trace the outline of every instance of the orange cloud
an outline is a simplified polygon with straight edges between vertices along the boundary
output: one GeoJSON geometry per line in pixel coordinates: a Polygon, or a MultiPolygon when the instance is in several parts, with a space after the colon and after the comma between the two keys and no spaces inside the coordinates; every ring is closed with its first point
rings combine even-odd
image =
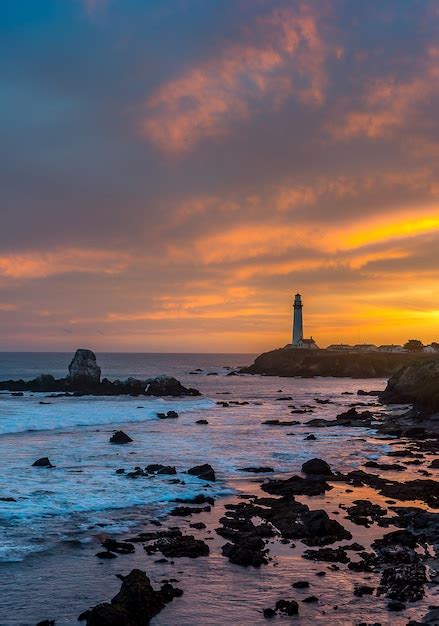
{"type": "Polygon", "coordinates": [[[157,89],[145,103],[145,114],[140,125],[141,133],[165,153],[180,153],[191,149],[202,139],[222,136],[227,133],[232,121],[248,118],[253,103],[263,103],[274,109],[280,108],[288,97],[293,96],[305,103],[320,105],[324,99],[327,81],[325,65],[330,49],[320,35],[316,16],[307,5],[302,5],[297,12],[290,9],[278,9],[252,25],[250,39],[244,43],[228,43],[219,54],[185,71],[181,76],[169,81],[157,89]]]}
{"type": "Polygon", "coordinates": [[[121,272],[128,264],[128,255],[110,251],[69,248],[46,252],[31,252],[6,254],[0,256],[0,276],[13,279],[24,279],[41,278],[71,272],[112,274],[121,272]]]}
{"type": "Polygon", "coordinates": [[[342,120],[328,126],[329,132],[337,138],[346,139],[362,135],[371,138],[377,138],[391,134],[394,129],[405,126],[415,114],[419,105],[428,101],[433,95],[439,93],[439,48],[433,47],[428,50],[424,65],[420,72],[405,81],[398,80],[391,76],[385,79],[379,79],[369,86],[363,99],[363,105],[360,109],[349,112],[342,120]]]}

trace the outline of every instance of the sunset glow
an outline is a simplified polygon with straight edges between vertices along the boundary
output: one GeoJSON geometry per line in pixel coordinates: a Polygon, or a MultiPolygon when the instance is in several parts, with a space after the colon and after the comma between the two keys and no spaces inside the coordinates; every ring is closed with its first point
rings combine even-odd
{"type": "Polygon", "coordinates": [[[4,37],[2,118],[5,126],[2,142],[2,227],[0,231],[0,349],[69,350],[83,344],[110,351],[260,352],[289,342],[293,293],[300,290],[305,301],[307,337],[312,334],[322,346],[336,342],[402,343],[410,337],[439,342],[439,220],[438,137],[439,83],[438,12],[436,2],[408,3],[241,1],[226,4],[95,0],[40,0],[25,18],[17,3],[7,2],[8,37],[4,37]]]}

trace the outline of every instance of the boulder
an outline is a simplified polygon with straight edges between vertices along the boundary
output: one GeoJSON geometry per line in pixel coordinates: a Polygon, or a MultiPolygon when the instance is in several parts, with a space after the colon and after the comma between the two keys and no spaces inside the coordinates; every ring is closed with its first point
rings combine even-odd
{"type": "Polygon", "coordinates": [[[119,576],[123,582],[119,593],[108,603],[102,603],[85,612],[79,616],[78,620],[86,622],[87,626],[144,626],[165,607],[166,603],[181,595],[181,590],[176,589],[168,583],[158,591],[154,591],[149,579],[143,571],[134,569],[126,576],[119,576]]]}
{"type": "Polygon", "coordinates": [[[212,482],[216,482],[216,476],[214,470],[210,464],[204,464],[199,466],[195,466],[189,469],[187,473],[191,475],[194,475],[201,479],[212,482]]]}
{"type": "Polygon", "coordinates": [[[35,461],[32,465],[34,467],[39,467],[52,468],[54,467],[51,463],[48,457],[42,457],[35,461]]]}
{"type": "Polygon", "coordinates": [[[69,366],[69,374],[68,379],[72,386],[77,387],[99,385],[101,376],[101,370],[97,364],[96,360],[96,356],[93,351],[86,349],[77,349],[75,354],[69,366]]]}
{"type": "Polygon", "coordinates": [[[160,413],[162,412],[157,413],[157,415],[159,418],[160,419],[174,419],[179,417],[178,413],[175,411],[171,410],[166,413],[160,413]]]}
{"type": "Polygon", "coordinates": [[[176,378],[163,375],[153,378],[151,378],[145,381],[145,385],[144,394],[150,396],[171,396],[176,397],[186,395],[196,396],[201,395],[199,391],[191,388],[185,388],[176,378]]]}
{"type": "Polygon", "coordinates": [[[134,440],[122,431],[116,431],[112,436],[109,441],[113,444],[126,444],[131,442],[134,440]]]}
{"type": "Polygon", "coordinates": [[[310,475],[331,475],[332,471],[328,463],[321,459],[317,458],[313,458],[305,462],[302,466],[302,470],[305,474],[310,475]]]}
{"type": "Polygon", "coordinates": [[[380,397],[383,402],[392,403],[413,403],[417,409],[427,414],[439,411],[439,358],[436,356],[425,361],[415,362],[400,369],[389,379],[387,386],[385,390],[380,397]]]}

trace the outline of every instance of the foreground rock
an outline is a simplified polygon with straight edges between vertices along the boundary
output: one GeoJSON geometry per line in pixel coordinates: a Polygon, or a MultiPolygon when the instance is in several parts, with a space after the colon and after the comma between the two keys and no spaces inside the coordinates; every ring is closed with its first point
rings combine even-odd
{"type": "Polygon", "coordinates": [[[182,595],[182,591],[167,583],[158,591],[154,591],[149,579],[143,571],[134,568],[126,577],[119,576],[123,582],[119,593],[108,603],[102,603],[85,612],[79,616],[78,621],[86,621],[87,626],[143,626],[149,623],[151,619],[161,611],[167,603],[182,595]]]}
{"type": "Polygon", "coordinates": [[[310,475],[331,475],[332,471],[328,463],[323,460],[318,458],[315,458],[305,462],[302,466],[302,470],[305,474],[310,475]]]}
{"type": "Polygon", "coordinates": [[[25,392],[23,391],[55,393],[62,395],[90,395],[111,396],[120,395],[143,396],[169,396],[173,397],[186,396],[196,396],[201,395],[198,390],[184,387],[178,380],[173,377],[163,375],[142,380],[131,377],[124,381],[117,380],[111,381],[106,378],[101,380],[101,371],[97,364],[95,354],[90,350],[78,349],[69,367],[69,374],[65,378],[57,379],[51,375],[43,374],[30,381],[16,380],[0,381],[0,391],[25,392]]]}
{"type": "Polygon", "coordinates": [[[54,467],[50,461],[48,457],[44,457],[37,459],[32,465],[33,467],[37,467],[52,468],[54,467]]]}
{"type": "Polygon", "coordinates": [[[381,353],[377,352],[361,353],[343,353],[324,350],[304,350],[287,347],[271,351],[258,356],[252,365],[241,369],[243,373],[270,375],[279,376],[301,376],[306,377],[321,376],[363,378],[388,377],[395,373],[401,367],[410,363],[421,363],[428,359],[428,355],[408,353],[381,353]]]}
{"type": "Polygon", "coordinates": [[[133,439],[124,432],[122,431],[116,431],[112,436],[109,441],[113,444],[125,444],[129,443],[133,441],[133,439]]]}
{"type": "Polygon", "coordinates": [[[216,477],[215,472],[210,464],[205,464],[193,467],[189,469],[187,473],[191,475],[194,475],[201,479],[211,482],[216,482],[216,477]]]}

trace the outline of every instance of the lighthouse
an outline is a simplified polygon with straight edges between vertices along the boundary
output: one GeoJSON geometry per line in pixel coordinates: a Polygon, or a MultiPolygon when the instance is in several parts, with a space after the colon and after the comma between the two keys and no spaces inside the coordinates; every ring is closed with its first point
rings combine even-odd
{"type": "Polygon", "coordinates": [[[298,346],[303,338],[303,331],[302,310],[303,304],[302,306],[301,296],[298,292],[295,296],[293,307],[293,320],[292,343],[293,346],[298,346]]]}

